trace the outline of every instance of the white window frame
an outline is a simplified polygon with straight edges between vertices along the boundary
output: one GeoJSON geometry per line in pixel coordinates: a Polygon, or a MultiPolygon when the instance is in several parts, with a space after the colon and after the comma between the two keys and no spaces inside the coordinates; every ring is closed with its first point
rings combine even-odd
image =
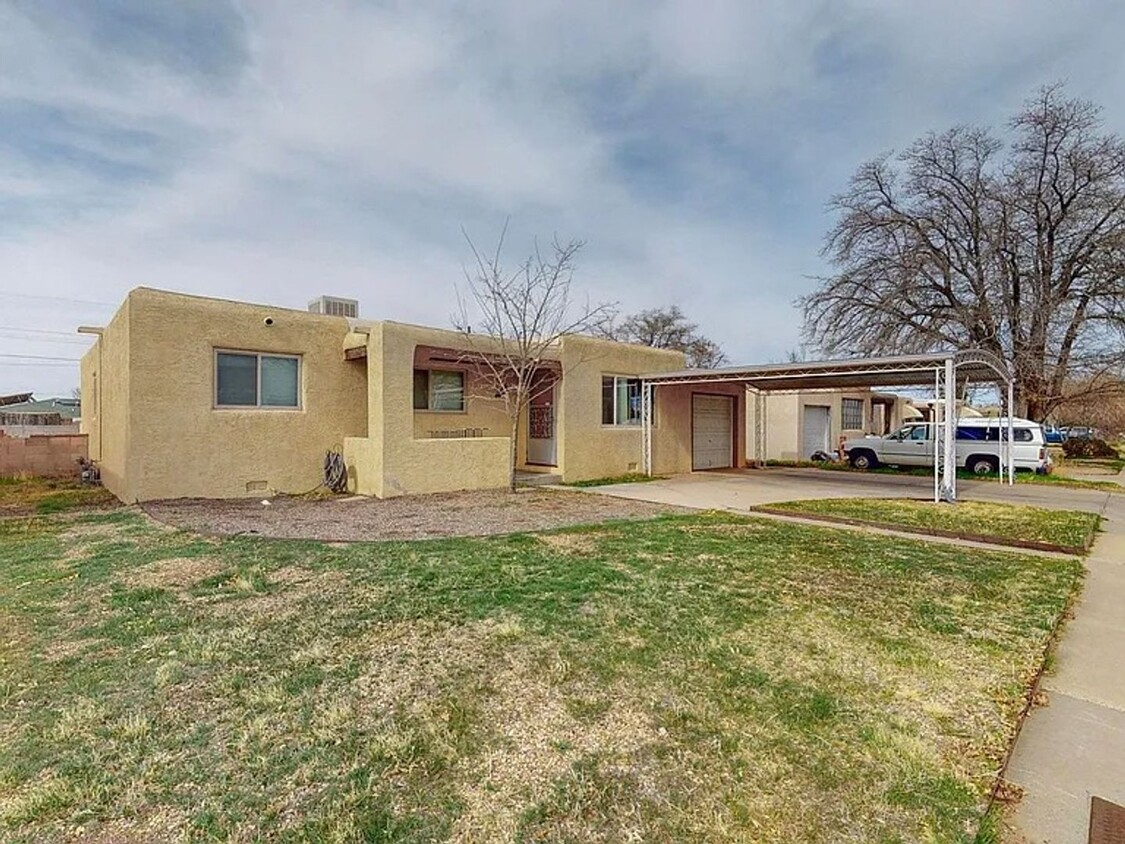
{"type": "Polygon", "coordinates": [[[294,411],[303,410],[303,361],[300,354],[265,352],[241,349],[215,348],[213,352],[213,410],[233,410],[294,411]],[[253,405],[219,404],[219,383],[218,360],[220,354],[251,356],[256,358],[256,377],[255,390],[257,403],[253,405]],[[297,364],[297,404],[292,406],[276,405],[262,405],[261,400],[261,360],[264,357],[296,360],[297,364]]]}
{"type": "MultiPolygon", "coordinates": [[[[610,423],[605,422],[601,412],[605,409],[601,407],[602,396],[599,392],[599,414],[603,428],[608,428],[628,430],[636,430],[641,428],[643,424],[643,408],[639,411],[639,415],[635,421],[618,422],[618,401],[619,393],[618,382],[623,381],[637,381],[642,392],[644,388],[640,375],[622,375],[610,373],[603,373],[599,385],[599,390],[604,391],[605,379],[613,379],[614,410],[613,415],[614,421],[610,423]]],[[[626,419],[628,415],[628,409],[626,408],[626,419]]]]}
{"type": "Polygon", "coordinates": [[[863,430],[866,425],[866,403],[864,399],[852,397],[841,397],[841,429],[846,430],[863,430]],[[859,425],[855,426],[848,426],[847,409],[848,402],[856,402],[859,406],[859,425]]]}
{"type": "MultiPolygon", "coordinates": [[[[427,408],[413,407],[415,413],[466,414],[468,410],[468,381],[465,370],[415,367],[414,372],[422,371],[427,373],[427,408]],[[446,374],[456,374],[461,376],[461,409],[438,409],[433,407],[434,401],[434,391],[432,374],[436,372],[446,374]]],[[[413,382],[412,384],[412,408],[413,406],[413,382]]]]}

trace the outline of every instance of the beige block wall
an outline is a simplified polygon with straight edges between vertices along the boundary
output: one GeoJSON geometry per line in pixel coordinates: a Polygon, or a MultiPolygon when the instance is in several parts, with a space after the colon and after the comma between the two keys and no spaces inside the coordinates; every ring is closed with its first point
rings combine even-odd
{"type": "Polygon", "coordinates": [[[679,352],[617,343],[578,335],[564,338],[562,344],[563,379],[560,390],[558,414],[558,450],[559,470],[565,483],[614,476],[640,471],[643,466],[642,433],[640,426],[615,426],[602,424],[602,375],[619,375],[634,376],[649,373],[675,371],[684,367],[684,355],[679,352]]]}
{"type": "Polygon", "coordinates": [[[30,476],[52,478],[77,478],[81,470],[77,460],[88,456],[88,437],[82,433],[63,434],[33,435],[26,437],[12,437],[0,431],[0,478],[30,476]]]}
{"type": "Polygon", "coordinates": [[[103,485],[121,499],[130,502],[137,499],[132,485],[137,481],[130,472],[129,433],[128,423],[131,393],[130,350],[131,324],[131,300],[127,298],[89,350],[83,355],[80,365],[80,384],[84,400],[79,430],[88,436],[88,456],[98,464],[103,485]]]}
{"type": "Polygon", "coordinates": [[[364,362],[343,360],[343,341],[349,330],[346,319],[271,307],[188,296],[140,288],[131,292],[123,309],[128,319],[128,336],[122,343],[103,333],[104,355],[117,345],[126,348],[124,368],[127,391],[109,390],[110,368],[103,355],[104,384],[100,385],[102,465],[117,464],[116,447],[108,448],[110,432],[124,431],[127,457],[123,479],[106,479],[109,488],[126,501],[181,497],[234,497],[309,490],[321,483],[324,452],[366,431],[366,368],[364,362]],[[301,359],[301,406],[298,410],[214,408],[214,357],[216,348],[300,355],[301,359]],[[121,401],[128,407],[125,425],[119,425],[121,401]]]}

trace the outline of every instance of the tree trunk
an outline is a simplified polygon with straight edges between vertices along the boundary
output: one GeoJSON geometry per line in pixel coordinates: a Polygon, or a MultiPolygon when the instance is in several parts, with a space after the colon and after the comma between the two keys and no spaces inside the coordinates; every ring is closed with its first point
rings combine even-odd
{"type": "Polygon", "coordinates": [[[520,416],[518,409],[512,419],[512,424],[510,434],[509,463],[509,490],[514,493],[516,490],[516,472],[518,461],[518,435],[520,416]]]}

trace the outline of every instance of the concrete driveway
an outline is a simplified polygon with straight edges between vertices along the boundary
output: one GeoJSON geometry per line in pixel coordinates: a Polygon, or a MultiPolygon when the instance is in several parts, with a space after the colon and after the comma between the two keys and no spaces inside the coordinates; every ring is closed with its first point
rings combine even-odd
{"type": "MultiPolygon", "coordinates": [[[[774,468],[762,470],[737,470],[693,473],[656,481],[593,488],[589,490],[611,496],[705,509],[744,511],[759,505],[803,499],[848,498],[911,498],[932,499],[933,482],[931,477],[827,471],[823,470],[774,468]]],[[[994,479],[990,481],[958,481],[958,497],[967,500],[1006,502],[1048,507],[1102,512],[1110,494],[1093,490],[1063,489],[1051,486],[1026,484],[1009,487],[994,479]]]]}
{"type": "MultiPolygon", "coordinates": [[[[1041,689],[1046,693],[1047,706],[1034,709],[1023,726],[1007,769],[1006,779],[1023,789],[1023,796],[1010,815],[1014,836],[1009,840],[1039,844],[1086,844],[1092,795],[1125,806],[1125,507],[1125,494],[1039,485],[1002,486],[998,481],[958,481],[959,498],[1098,512],[1104,515],[1103,532],[1086,561],[1086,586],[1059,643],[1055,671],[1043,678],[1041,689]]],[[[813,469],[769,469],[691,474],[653,482],[596,488],[601,494],[707,509],[745,511],[756,505],[802,499],[856,497],[883,498],[932,498],[932,478],[875,474],[837,473],[813,469]]]]}

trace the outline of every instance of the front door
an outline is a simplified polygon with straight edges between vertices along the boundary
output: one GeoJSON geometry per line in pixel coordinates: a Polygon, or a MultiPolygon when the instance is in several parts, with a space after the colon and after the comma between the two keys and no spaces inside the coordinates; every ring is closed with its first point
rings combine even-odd
{"type": "Polygon", "coordinates": [[[556,385],[546,388],[537,388],[537,394],[533,395],[529,404],[527,417],[528,421],[527,463],[532,465],[557,466],[556,426],[555,403],[556,385]]]}

